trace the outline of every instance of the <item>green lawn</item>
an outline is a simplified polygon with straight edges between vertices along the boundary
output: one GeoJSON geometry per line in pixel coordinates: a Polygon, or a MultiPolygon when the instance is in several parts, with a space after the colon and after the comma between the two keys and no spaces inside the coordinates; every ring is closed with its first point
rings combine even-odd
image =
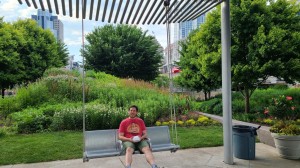
{"type": "MultiPolygon", "coordinates": [[[[82,132],[53,132],[49,133],[43,133],[24,135],[17,135],[7,136],[0,138],[0,165],[41,162],[57,160],[62,160],[80,158],[82,157],[82,147],[83,141],[82,136],[82,132]]],[[[207,127],[200,127],[184,128],[178,127],[178,138],[179,144],[182,149],[189,148],[209,147],[214,146],[219,146],[223,144],[222,135],[222,126],[209,126],[207,127]]]]}

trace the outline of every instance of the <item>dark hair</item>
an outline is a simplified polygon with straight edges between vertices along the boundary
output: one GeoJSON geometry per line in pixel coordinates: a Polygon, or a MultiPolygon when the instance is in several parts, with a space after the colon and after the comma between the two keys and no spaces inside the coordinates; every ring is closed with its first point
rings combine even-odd
{"type": "Polygon", "coordinates": [[[135,108],[138,113],[138,107],[135,105],[131,105],[129,108],[130,111],[130,108],[135,108]]]}

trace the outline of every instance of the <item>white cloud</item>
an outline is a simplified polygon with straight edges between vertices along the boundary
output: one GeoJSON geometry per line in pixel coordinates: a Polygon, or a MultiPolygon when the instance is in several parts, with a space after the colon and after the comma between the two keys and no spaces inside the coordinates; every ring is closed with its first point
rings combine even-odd
{"type": "Polygon", "coordinates": [[[1,0],[0,11],[1,11],[0,16],[4,16],[4,21],[6,21],[10,22],[15,21],[18,19],[32,18],[31,17],[32,14],[36,14],[36,9],[35,9],[32,7],[27,7],[27,5],[26,4],[22,4],[22,5],[17,2],[19,1],[5,0],[1,0]]]}
{"type": "MultiPolygon", "coordinates": [[[[162,46],[163,48],[167,47],[167,34],[166,25],[139,25],[139,27],[141,27],[144,31],[148,30],[148,34],[155,36],[158,41],[162,46]]],[[[171,35],[172,33],[172,28],[170,31],[171,35]]]]}
{"type": "Polygon", "coordinates": [[[64,39],[64,43],[69,46],[79,46],[79,48],[82,44],[82,40],[81,37],[77,36],[79,37],[74,38],[70,39],[72,38],[66,38],[64,39]]]}
{"type": "Polygon", "coordinates": [[[1,6],[0,4],[0,10],[3,12],[10,12],[15,11],[15,10],[18,6],[19,5],[18,1],[14,0],[13,1],[11,0],[3,0],[0,2],[1,6]]]}

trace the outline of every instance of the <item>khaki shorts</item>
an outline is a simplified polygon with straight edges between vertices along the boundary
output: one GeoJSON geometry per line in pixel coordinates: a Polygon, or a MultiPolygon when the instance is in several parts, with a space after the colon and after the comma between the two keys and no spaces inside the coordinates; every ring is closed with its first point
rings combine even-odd
{"type": "Polygon", "coordinates": [[[123,150],[127,149],[129,147],[133,148],[134,150],[138,150],[143,151],[141,150],[145,147],[149,147],[149,145],[147,141],[146,140],[142,140],[142,141],[135,143],[127,141],[123,142],[123,150]]]}

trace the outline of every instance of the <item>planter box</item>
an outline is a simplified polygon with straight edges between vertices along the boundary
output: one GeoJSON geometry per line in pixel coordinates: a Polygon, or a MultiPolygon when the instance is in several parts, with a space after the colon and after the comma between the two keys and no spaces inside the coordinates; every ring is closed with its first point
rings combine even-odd
{"type": "Polygon", "coordinates": [[[273,133],[271,134],[274,139],[275,143],[275,145],[279,153],[280,157],[288,159],[300,159],[300,136],[293,136],[283,135],[279,135],[275,133],[273,133]]]}

